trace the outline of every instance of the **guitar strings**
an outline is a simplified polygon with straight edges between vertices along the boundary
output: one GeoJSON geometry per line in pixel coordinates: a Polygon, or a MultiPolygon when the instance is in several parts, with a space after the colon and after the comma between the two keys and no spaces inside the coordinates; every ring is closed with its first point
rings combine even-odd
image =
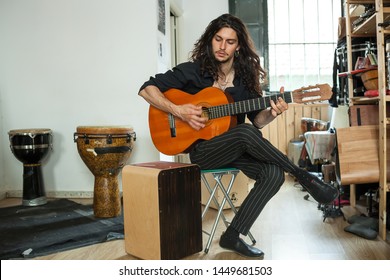
{"type": "Polygon", "coordinates": [[[213,119],[225,116],[229,116],[234,115],[241,113],[253,111],[266,108],[270,106],[270,100],[276,101],[279,96],[284,98],[287,103],[291,103],[292,101],[291,92],[287,92],[279,94],[267,96],[246,100],[214,106],[209,108],[204,108],[208,111],[209,119],[213,119]]]}

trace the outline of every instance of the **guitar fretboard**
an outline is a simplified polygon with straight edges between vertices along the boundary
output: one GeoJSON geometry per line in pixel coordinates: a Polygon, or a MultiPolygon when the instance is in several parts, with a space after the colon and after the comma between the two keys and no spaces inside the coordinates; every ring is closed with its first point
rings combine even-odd
{"type": "Polygon", "coordinates": [[[209,113],[209,119],[214,119],[222,117],[235,115],[259,110],[267,108],[271,106],[270,102],[272,99],[275,103],[279,97],[282,97],[287,104],[293,102],[291,92],[286,92],[284,93],[261,97],[247,100],[216,106],[211,107],[207,109],[209,113]]]}

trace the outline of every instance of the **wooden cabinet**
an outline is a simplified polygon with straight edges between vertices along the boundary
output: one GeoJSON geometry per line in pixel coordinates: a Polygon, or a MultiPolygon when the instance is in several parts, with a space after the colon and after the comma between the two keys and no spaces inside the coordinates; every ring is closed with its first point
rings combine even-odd
{"type": "Polygon", "coordinates": [[[366,97],[355,97],[353,91],[353,78],[349,75],[348,84],[349,106],[353,106],[357,104],[377,104],[379,115],[379,134],[378,145],[379,149],[378,153],[379,159],[379,236],[386,241],[386,219],[387,215],[386,210],[387,203],[386,198],[389,191],[389,183],[387,179],[387,150],[389,147],[387,147],[387,128],[390,122],[386,112],[387,103],[390,102],[390,97],[386,93],[386,66],[385,43],[390,34],[390,24],[388,27],[385,23],[390,21],[390,0],[345,0],[346,22],[346,34],[348,65],[349,74],[354,68],[352,57],[352,46],[351,42],[353,37],[376,37],[378,69],[378,97],[364,98],[366,97]],[[372,15],[356,28],[352,28],[352,18],[350,12],[353,5],[358,5],[371,4],[375,5],[375,13],[372,15]]]}

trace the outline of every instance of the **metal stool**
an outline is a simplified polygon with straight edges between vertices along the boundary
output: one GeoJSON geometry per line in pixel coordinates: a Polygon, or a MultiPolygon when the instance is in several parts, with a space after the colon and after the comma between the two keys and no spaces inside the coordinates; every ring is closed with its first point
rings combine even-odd
{"type": "MultiPolygon", "coordinates": [[[[223,210],[225,203],[228,202],[231,208],[236,215],[237,210],[230,198],[229,194],[231,190],[236,177],[240,170],[233,168],[220,168],[222,169],[217,169],[201,170],[201,177],[204,184],[208,190],[210,194],[204,209],[202,213],[202,221],[209,208],[211,201],[213,201],[218,211],[214,222],[210,232],[203,230],[203,232],[209,236],[204,252],[208,253],[213,238],[221,216],[226,227],[228,227],[229,223],[224,215],[223,210]],[[211,187],[205,176],[208,173],[212,174],[215,181],[214,187],[211,187]],[[231,175],[231,178],[226,188],[222,182],[222,177],[225,175],[231,175]],[[223,198],[220,204],[215,196],[218,187],[223,194],[223,198]]],[[[248,235],[254,245],[257,242],[249,231],[248,235]]]]}

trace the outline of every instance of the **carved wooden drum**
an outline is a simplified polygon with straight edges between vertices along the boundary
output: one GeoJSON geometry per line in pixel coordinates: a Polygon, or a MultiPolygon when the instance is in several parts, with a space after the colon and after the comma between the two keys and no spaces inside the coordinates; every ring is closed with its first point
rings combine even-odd
{"type": "Polygon", "coordinates": [[[47,202],[45,194],[41,165],[43,161],[47,156],[52,145],[52,131],[49,129],[18,129],[8,131],[11,151],[18,160],[23,163],[23,196],[22,205],[27,206],[36,206],[46,204],[47,202]]]}
{"type": "Polygon", "coordinates": [[[76,142],[79,154],[83,161],[95,177],[94,186],[94,199],[93,207],[95,216],[105,218],[118,216],[121,212],[120,194],[119,192],[118,177],[122,169],[131,155],[136,135],[131,127],[121,126],[79,126],[74,134],[74,142],[76,142]]]}

